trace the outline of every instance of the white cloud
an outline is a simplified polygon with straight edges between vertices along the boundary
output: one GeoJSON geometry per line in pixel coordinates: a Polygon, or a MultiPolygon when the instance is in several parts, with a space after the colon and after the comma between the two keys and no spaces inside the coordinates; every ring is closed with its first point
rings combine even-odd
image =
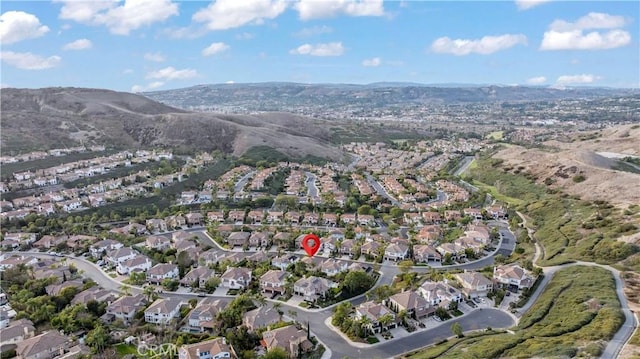
{"type": "Polygon", "coordinates": [[[28,13],[20,11],[8,11],[0,15],[0,41],[4,45],[15,43],[23,40],[36,38],[41,36],[48,32],[49,28],[46,26],[42,25],[37,17],[28,13]]]}
{"type": "Polygon", "coordinates": [[[322,43],[313,45],[309,44],[304,44],[300,46],[295,49],[290,50],[290,54],[306,55],[317,56],[341,56],[344,52],[344,48],[341,42],[333,42],[331,43],[322,43]]]}
{"type": "Polygon", "coordinates": [[[547,81],[546,77],[542,76],[540,76],[536,77],[528,78],[527,83],[536,85],[543,84],[547,81]]]}
{"type": "Polygon", "coordinates": [[[86,39],[79,39],[64,45],[63,50],[80,50],[91,49],[92,47],[92,43],[90,40],[86,39]]]}
{"type": "Polygon", "coordinates": [[[254,38],[255,36],[254,34],[246,32],[244,32],[239,34],[238,34],[234,37],[238,40],[249,40],[254,38]]]}
{"type": "Polygon", "coordinates": [[[119,1],[91,1],[81,2],[73,0],[60,0],[63,4],[59,17],[65,20],[71,20],[86,24],[95,25],[103,25],[110,29],[110,33],[121,35],[127,35],[133,30],[159,22],[164,21],[170,17],[178,14],[178,5],[168,0],[125,0],[121,6],[119,1]]]}
{"type": "Polygon", "coordinates": [[[229,84],[233,84],[236,82],[232,80],[228,80],[230,81],[227,81],[224,83],[229,84]]]}
{"type": "Polygon", "coordinates": [[[442,37],[435,40],[431,46],[431,50],[437,53],[450,54],[461,56],[475,53],[485,55],[490,54],[507,49],[519,44],[526,45],[528,40],[525,35],[519,34],[506,34],[498,36],[485,36],[478,40],[460,39],[453,40],[448,37],[442,37]]]}
{"type": "Polygon", "coordinates": [[[316,35],[332,33],[333,29],[328,26],[324,25],[322,26],[315,26],[307,28],[303,28],[303,29],[293,34],[293,36],[300,37],[308,37],[316,35]]]}
{"type": "Polygon", "coordinates": [[[124,69],[122,73],[126,75],[131,74],[135,73],[134,72],[134,70],[132,69],[124,69]]]}
{"type": "Polygon", "coordinates": [[[144,59],[148,61],[157,62],[164,62],[166,59],[166,57],[160,53],[145,53],[144,55],[144,59]]]}
{"type": "Polygon", "coordinates": [[[581,74],[579,75],[565,75],[559,76],[555,83],[558,85],[583,84],[587,84],[592,83],[597,80],[601,79],[601,77],[590,74],[581,74]]]}
{"type": "Polygon", "coordinates": [[[286,10],[287,4],[286,0],[245,0],[241,1],[235,0],[218,0],[213,2],[206,8],[201,9],[192,16],[193,21],[206,23],[208,30],[222,30],[234,28],[249,24],[263,24],[265,19],[274,19],[286,10]]]}
{"type": "Polygon", "coordinates": [[[154,82],[151,82],[145,86],[137,85],[132,86],[131,92],[136,93],[148,91],[158,88],[164,85],[164,82],[158,81],[154,82]]]}
{"type": "Polygon", "coordinates": [[[515,3],[519,10],[526,10],[551,1],[552,0],[516,0],[515,3]]]}
{"type": "Polygon", "coordinates": [[[597,50],[610,49],[625,46],[631,42],[631,36],[627,31],[621,30],[613,30],[602,33],[595,31],[584,34],[582,30],[577,30],[562,32],[552,30],[544,33],[543,39],[539,50],[597,50]]]}
{"type": "Polygon", "coordinates": [[[223,42],[215,42],[206,48],[202,50],[202,55],[205,56],[211,56],[225,51],[229,49],[231,47],[223,42]]]}
{"type": "Polygon", "coordinates": [[[378,57],[377,57],[370,59],[366,59],[362,61],[362,65],[366,67],[376,67],[380,65],[381,65],[381,59],[378,57]]]}
{"type": "Polygon", "coordinates": [[[2,51],[0,54],[0,59],[10,65],[22,70],[42,70],[52,68],[58,66],[61,61],[61,57],[57,56],[51,56],[46,58],[41,56],[30,53],[18,53],[10,51],[2,51]]]}
{"type": "Polygon", "coordinates": [[[619,29],[629,22],[622,16],[591,12],[574,22],[568,22],[564,20],[556,20],[551,23],[548,30],[544,33],[542,42],[540,46],[540,50],[597,50],[610,49],[620,47],[627,45],[631,42],[631,35],[626,31],[619,29]],[[583,32],[589,29],[613,29],[608,31],[599,31],[583,32]]]}
{"type": "Polygon", "coordinates": [[[549,26],[550,30],[561,31],[581,30],[588,29],[611,29],[623,27],[627,24],[627,20],[622,16],[613,15],[602,13],[592,12],[580,18],[575,23],[568,22],[564,20],[556,20],[549,26]]]}
{"type": "Polygon", "coordinates": [[[176,80],[187,79],[195,77],[198,75],[196,70],[190,69],[186,69],[178,70],[173,67],[167,67],[157,71],[149,72],[146,76],[147,79],[155,79],[172,80],[176,80]]]}
{"type": "Polygon", "coordinates": [[[298,11],[300,19],[305,20],[334,17],[339,15],[356,16],[384,16],[383,0],[301,0],[294,4],[294,8],[298,11]]]}

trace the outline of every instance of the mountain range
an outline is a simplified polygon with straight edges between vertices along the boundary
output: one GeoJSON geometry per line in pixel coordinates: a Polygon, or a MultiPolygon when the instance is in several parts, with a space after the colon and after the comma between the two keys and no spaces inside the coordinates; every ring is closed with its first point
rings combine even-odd
{"type": "Polygon", "coordinates": [[[285,113],[267,113],[252,115],[234,115],[190,112],[159,103],[141,95],[100,89],[71,88],[18,89],[6,88],[1,90],[1,149],[4,155],[15,151],[41,150],[82,145],[100,144],[116,148],[164,147],[191,150],[216,150],[240,156],[253,146],[265,146],[273,148],[293,158],[309,155],[335,160],[343,160],[343,152],[330,144],[331,134],[325,122],[285,113]]]}
{"type": "Polygon", "coordinates": [[[579,98],[583,99],[629,95],[640,93],[637,89],[581,88],[552,88],[546,87],[461,85],[451,84],[426,85],[411,83],[375,83],[366,85],[344,84],[311,84],[279,82],[269,83],[221,84],[201,85],[185,88],[162,91],[145,92],[144,96],[177,108],[207,110],[224,109],[248,111],[292,111],[317,106],[332,106],[338,109],[364,105],[369,109],[381,108],[391,106],[397,107],[423,105],[435,105],[475,103],[516,102],[544,101],[579,98]]]}

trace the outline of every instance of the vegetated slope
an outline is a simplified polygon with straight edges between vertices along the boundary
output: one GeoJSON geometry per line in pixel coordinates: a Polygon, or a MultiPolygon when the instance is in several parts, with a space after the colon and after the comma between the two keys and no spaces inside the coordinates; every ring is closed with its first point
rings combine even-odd
{"type": "Polygon", "coordinates": [[[612,152],[625,155],[640,156],[640,127],[629,125],[623,125],[600,131],[592,136],[581,133],[582,138],[593,138],[586,140],[580,140],[577,135],[568,135],[572,140],[566,142],[552,141],[545,142],[544,145],[554,149],[553,151],[537,148],[526,148],[518,146],[509,146],[496,153],[494,157],[504,160],[504,167],[515,168],[523,167],[521,171],[532,175],[536,178],[538,183],[546,184],[553,188],[560,188],[565,192],[572,195],[576,195],[585,200],[601,200],[624,209],[631,205],[640,203],[640,192],[637,187],[640,182],[640,174],[622,170],[619,161],[599,155],[598,152],[612,152]]]}
{"type": "Polygon", "coordinates": [[[218,150],[239,155],[254,146],[268,146],[293,157],[309,155],[337,160],[343,159],[341,151],[329,145],[330,133],[319,121],[283,113],[252,115],[228,115],[188,112],[167,106],[139,95],[105,90],[77,88],[47,88],[43,89],[3,89],[1,93],[2,151],[6,154],[13,150],[22,151],[79,145],[102,144],[118,148],[167,147],[189,150],[218,150]]]}

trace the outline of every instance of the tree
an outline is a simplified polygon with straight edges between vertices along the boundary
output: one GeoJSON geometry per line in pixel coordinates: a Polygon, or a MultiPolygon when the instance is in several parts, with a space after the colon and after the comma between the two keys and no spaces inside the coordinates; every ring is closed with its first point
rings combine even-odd
{"type": "Polygon", "coordinates": [[[156,299],[157,295],[156,294],[155,287],[148,285],[143,290],[143,294],[147,300],[147,301],[151,302],[156,299]]]}
{"type": "Polygon", "coordinates": [[[387,313],[380,317],[378,320],[383,330],[387,330],[388,327],[394,319],[393,315],[391,313],[387,313]]]}
{"type": "Polygon", "coordinates": [[[456,301],[451,301],[449,304],[449,310],[454,311],[458,310],[458,302],[456,301]]]}
{"type": "Polygon", "coordinates": [[[406,273],[409,272],[414,264],[412,260],[402,260],[398,265],[398,266],[402,273],[406,273]]]}
{"type": "Polygon", "coordinates": [[[463,336],[463,330],[461,324],[458,322],[456,322],[451,325],[451,329],[452,333],[458,337],[458,338],[462,338],[463,336]]]}
{"type": "Polygon", "coordinates": [[[124,285],[120,287],[120,291],[121,291],[123,295],[130,296],[131,294],[131,287],[126,285],[124,285]]]}
{"type": "Polygon", "coordinates": [[[368,275],[363,271],[350,271],[345,277],[342,284],[344,289],[351,295],[357,295],[362,293],[369,289],[374,283],[374,281],[372,277],[368,275]]]}
{"type": "Polygon", "coordinates": [[[263,356],[262,355],[262,359],[288,359],[289,357],[288,353],[283,349],[279,347],[277,347],[270,350],[263,356]]]}
{"type": "Polygon", "coordinates": [[[221,281],[219,277],[210,277],[205,283],[204,288],[207,293],[213,293],[219,285],[221,281]]]}
{"type": "Polygon", "coordinates": [[[162,285],[165,290],[169,291],[173,291],[177,290],[179,286],[179,282],[175,280],[173,280],[169,278],[165,278],[162,282],[162,285]]]}
{"type": "Polygon", "coordinates": [[[436,308],[435,315],[439,317],[439,318],[443,320],[448,318],[449,316],[446,309],[442,307],[438,306],[440,307],[436,308]]]}
{"type": "Polygon", "coordinates": [[[86,339],[86,344],[92,348],[92,353],[100,353],[108,344],[110,339],[110,335],[108,331],[99,323],[95,328],[88,333],[86,339]]]}
{"type": "Polygon", "coordinates": [[[391,286],[387,285],[382,285],[375,288],[371,291],[370,296],[373,300],[377,302],[381,302],[387,299],[394,294],[394,290],[391,286]]]}

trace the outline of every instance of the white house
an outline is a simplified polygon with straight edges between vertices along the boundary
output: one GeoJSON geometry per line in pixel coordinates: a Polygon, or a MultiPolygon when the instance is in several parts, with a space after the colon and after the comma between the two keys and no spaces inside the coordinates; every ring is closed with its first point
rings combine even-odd
{"type": "Polygon", "coordinates": [[[163,299],[158,299],[149,306],[144,312],[145,316],[145,322],[149,323],[162,324],[167,324],[175,318],[178,318],[180,313],[180,307],[184,304],[182,300],[175,298],[161,298],[163,299]]]}

